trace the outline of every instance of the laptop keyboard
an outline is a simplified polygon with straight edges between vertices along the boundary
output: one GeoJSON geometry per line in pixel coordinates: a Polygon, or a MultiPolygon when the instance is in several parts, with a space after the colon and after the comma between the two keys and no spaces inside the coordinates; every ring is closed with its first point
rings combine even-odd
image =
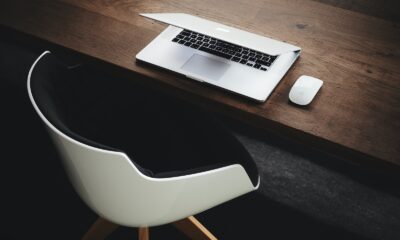
{"type": "Polygon", "coordinates": [[[172,41],[182,45],[203,51],[232,61],[237,62],[250,67],[264,71],[267,71],[272,64],[276,58],[276,56],[273,56],[253,50],[233,44],[202,34],[185,29],[180,32],[172,41]]]}

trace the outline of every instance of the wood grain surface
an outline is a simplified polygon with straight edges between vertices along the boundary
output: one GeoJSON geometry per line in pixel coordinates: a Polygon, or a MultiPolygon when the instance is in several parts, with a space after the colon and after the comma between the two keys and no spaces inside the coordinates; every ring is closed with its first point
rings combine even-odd
{"type": "Polygon", "coordinates": [[[17,0],[0,2],[0,24],[40,39],[72,50],[98,60],[105,65],[131,76],[136,81],[156,87],[190,102],[204,106],[252,125],[347,159],[375,166],[400,167],[400,24],[314,1],[242,0],[168,0],[151,0],[123,1],[101,0],[27,1],[17,0]],[[138,16],[142,12],[182,12],[196,15],[299,46],[303,49],[301,56],[265,103],[259,104],[227,92],[189,80],[170,72],[135,62],[135,55],[164,29],[166,25],[138,16]],[[289,103],[288,96],[290,88],[296,79],[304,73],[324,80],[324,85],[312,104],[305,108],[297,107],[289,103]]]}

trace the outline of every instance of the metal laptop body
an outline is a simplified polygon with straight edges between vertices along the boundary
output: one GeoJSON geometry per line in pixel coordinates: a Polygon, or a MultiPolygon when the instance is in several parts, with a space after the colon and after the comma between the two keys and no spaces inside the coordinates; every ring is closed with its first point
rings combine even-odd
{"type": "Polygon", "coordinates": [[[177,72],[197,81],[203,82],[228,90],[261,102],[265,101],[300,54],[300,48],[289,44],[264,37],[221,24],[186,14],[178,13],[159,13],[155,14],[140,14],[143,16],[166,23],[170,25],[150,43],[136,55],[136,59],[149,63],[177,72]],[[257,59],[254,61],[248,61],[246,65],[243,59],[237,61],[238,57],[233,56],[230,60],[228,55],[223,57],[201,50],[205,47],[195,48],[179,44],[179,42],[186,42],[176,38],[184,29],[188,30],[193,36],[203,36],[220,42],[224,42],[238,46],[235,51],[242,51],[236,56],[249,57],[241,53],[251,52],[249,54],[255,52],[254,58],[250,55],[250,59],[257,59]],[[263,56],[269,60],[274,59],[269,67],[257,63],[262,61],[263,56]]]}

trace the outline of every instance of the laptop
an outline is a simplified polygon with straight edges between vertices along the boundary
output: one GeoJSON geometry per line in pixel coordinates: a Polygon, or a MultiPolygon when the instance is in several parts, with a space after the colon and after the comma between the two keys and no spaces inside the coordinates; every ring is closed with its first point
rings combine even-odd
{"type": "Polygon", "coordinates": [[[209,84],[252,99],[263,103],[267,99],[300,54],[302,48],[286,43],[258,35],[195,16],[182,13],[152,13],[150,14],[141,14],[142,16],[168,24],[169,26],[136,55],[136,59],[145,62],[182,74],[189,78],[200,82],[209,84]]]}

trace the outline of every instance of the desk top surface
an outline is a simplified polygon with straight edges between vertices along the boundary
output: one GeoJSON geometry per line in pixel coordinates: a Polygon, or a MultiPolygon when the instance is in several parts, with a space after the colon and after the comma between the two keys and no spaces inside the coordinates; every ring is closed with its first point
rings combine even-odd
{"type": "Polygon", "coordinates": [[[208,107],[251,124],[299,141],[347,159],[355,159],[362,163],[379,163],[387,166],[400,165],[400,24],[313,1],[236,0],[204,1],[189,0],[91,1],[72,0],[44,1],[0,1],[0,24],[16,30],[100,60],[108,64],[144,76],[143,80],[166,89],[185,99],[208,107]],[[140,16],[141,12],[185,12],[303,47],[301,56],[265,103],[260,104],[157,68],[135,62],[134,56],[167,26],[140,16]],[[314,101],[306,108],[296,107],[288,102],[288,93],[295,80],[302,75],[310,75],[324,80],[324,85],[314,101]]]}

